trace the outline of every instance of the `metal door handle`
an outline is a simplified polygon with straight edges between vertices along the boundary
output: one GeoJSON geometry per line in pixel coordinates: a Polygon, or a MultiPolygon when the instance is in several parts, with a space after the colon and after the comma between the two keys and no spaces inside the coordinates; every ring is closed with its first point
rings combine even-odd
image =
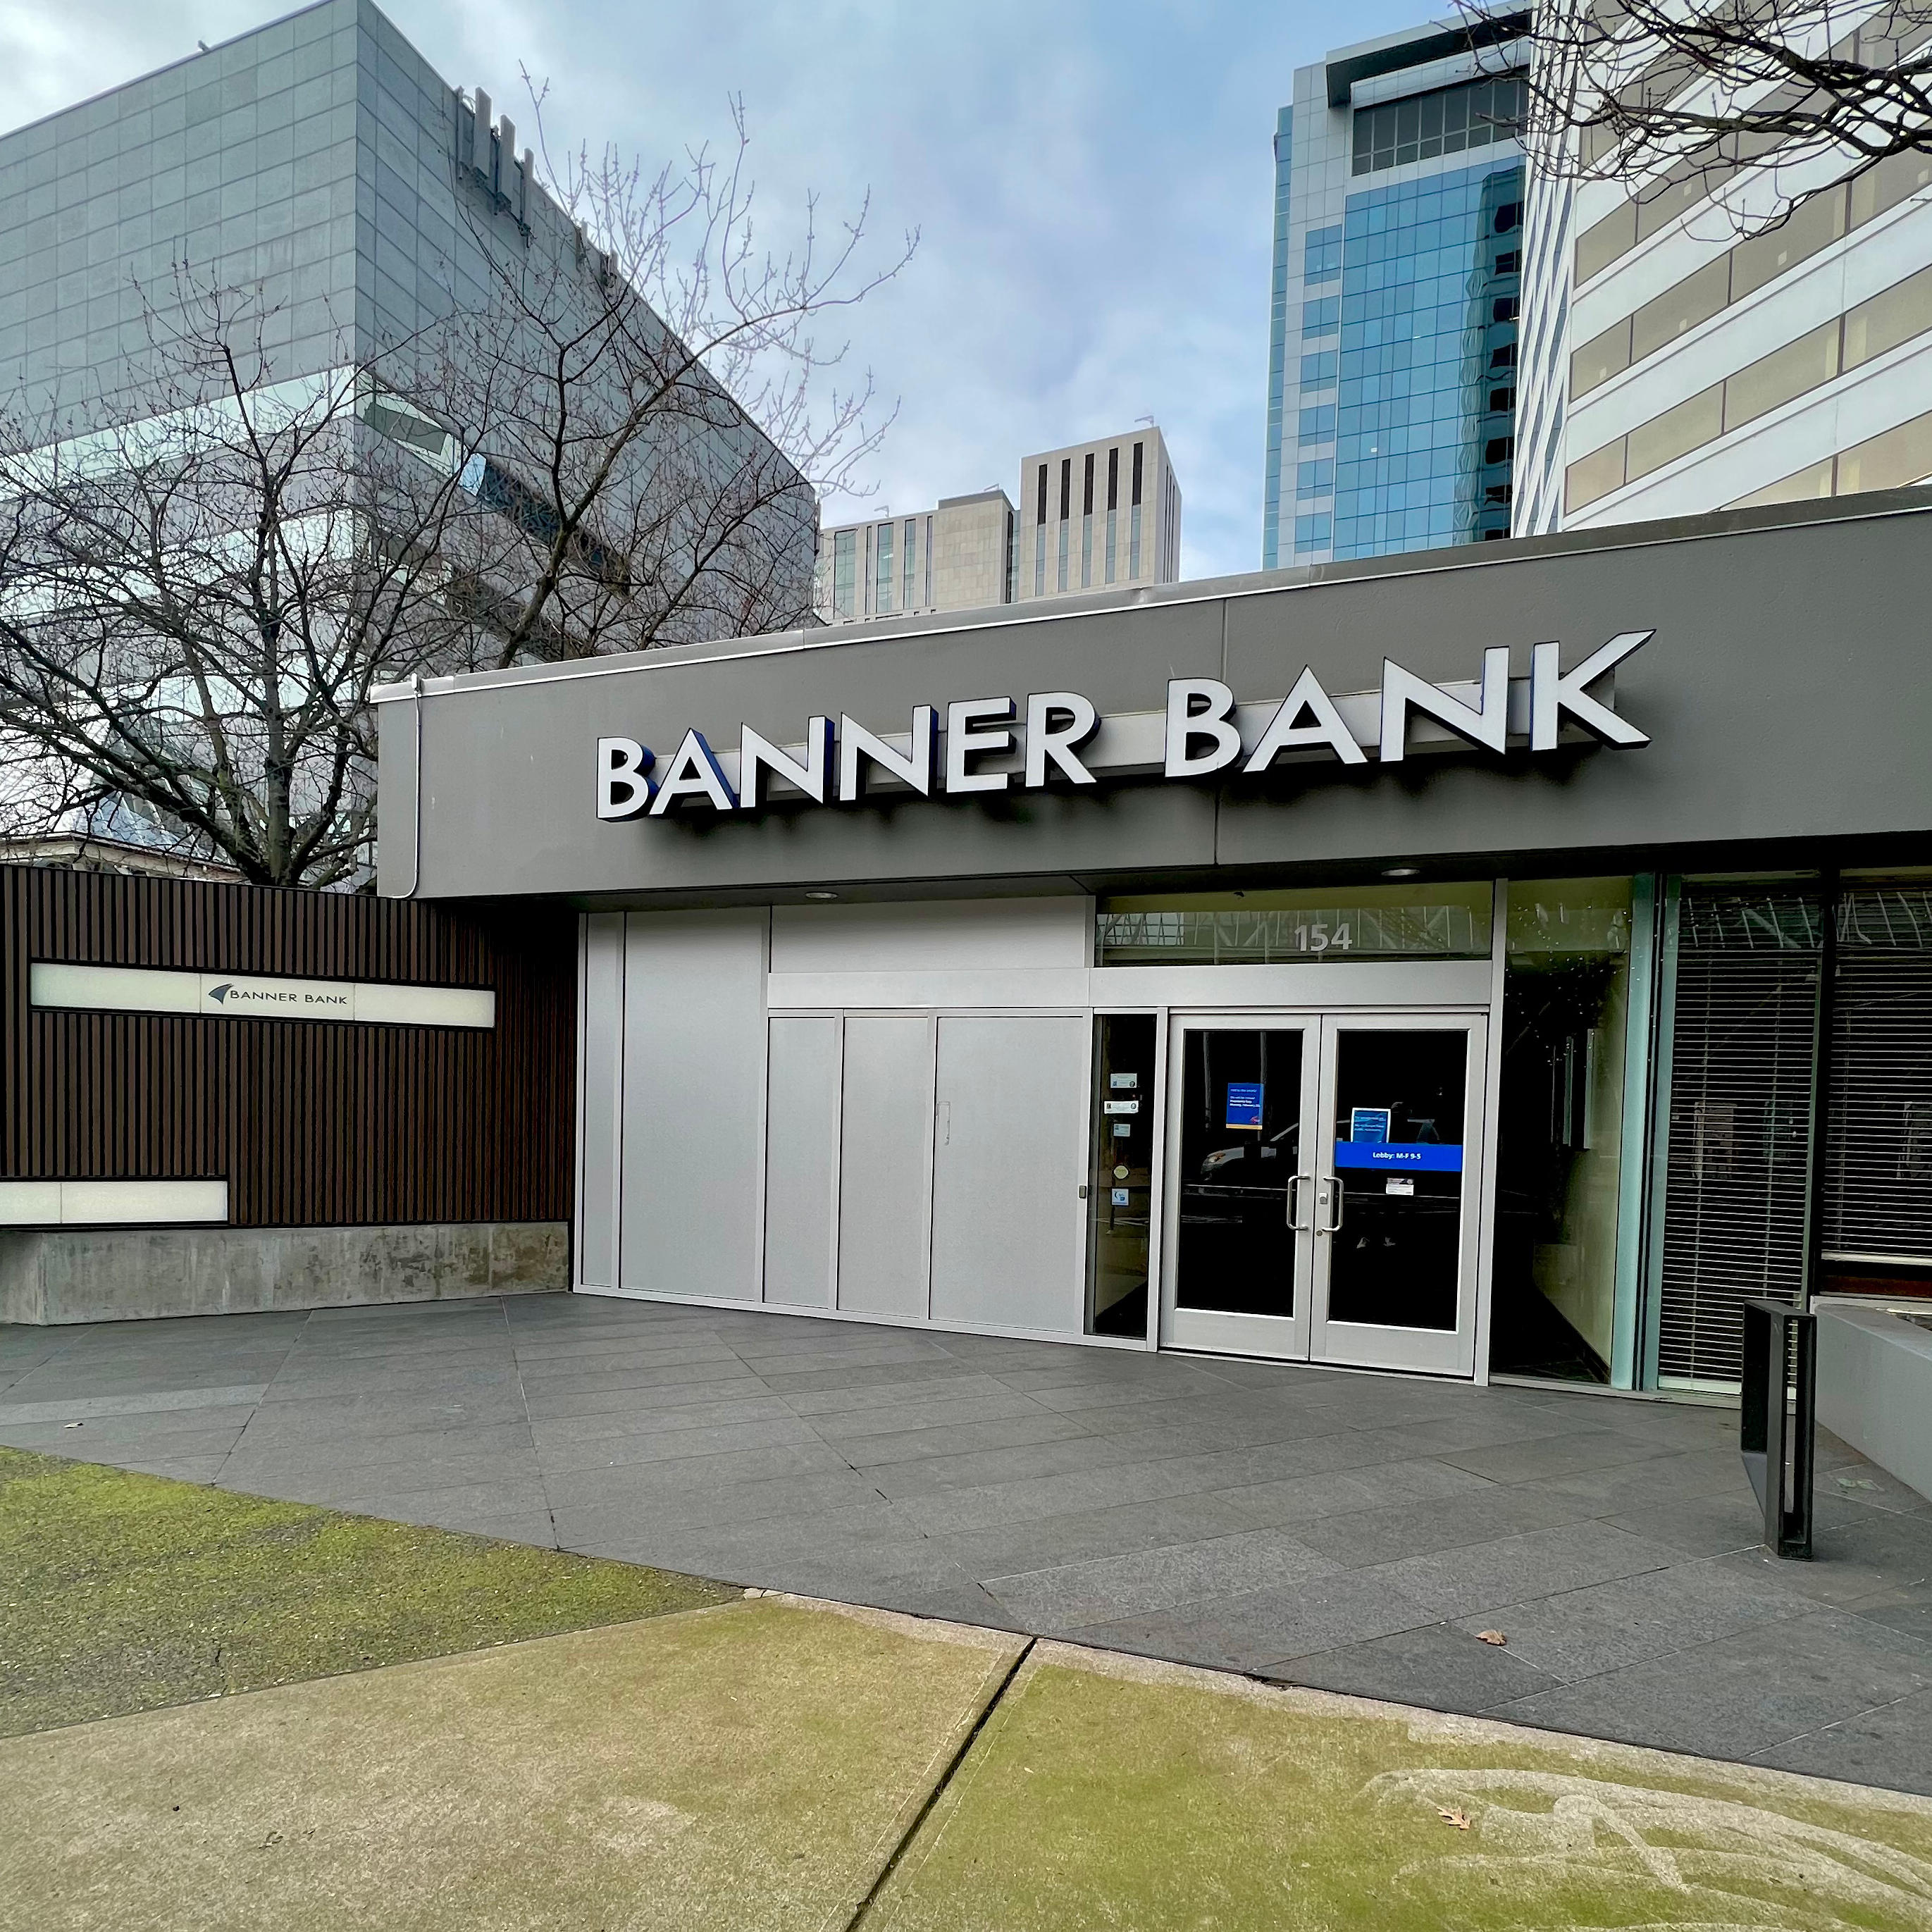
{"type": "Polygon", "coordinates": [[[1346,1187],[1339,1176],[1330,1175],[1330,1184],[1333,1190],[1334,1216],[1328,1230],[1331,1234],[1340,1231],[1343,1222],[1346,1203],[1346,1187]]]}
{"type": "Polygon", "coordinates": [[[1290,1184],[1288,1226],[1292,1231],[1310,1230],[1315,1223],[1312,1206],[1306,1220],[1301,1216],[1304,1202],[1303,1189],[1314,1186],[1315,1176],[1298,1174],[1292,1178],[1290,1184]]]}

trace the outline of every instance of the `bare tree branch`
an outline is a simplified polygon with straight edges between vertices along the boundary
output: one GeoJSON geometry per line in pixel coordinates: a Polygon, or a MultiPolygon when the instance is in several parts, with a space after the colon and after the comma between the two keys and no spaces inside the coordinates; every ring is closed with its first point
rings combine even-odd
{"type": "Polygon", "coordinates": [[[862,300],[904,266],[916,238],[880,273],[860,268],[867,210],[821,245],[814,203],[792,253],[764,254],[755,236],[743,110],[734,100],[730,164],[700,149],[651,176],[610,152],[567,157],[525,222],[452,170],[470,274],[441,317],[410,338],[374,344],[346,326],[322,372],[278,365],[275,303],[263,287],[225,288],[180,266],[169,289],[142,291],[150,350],[140,389],[58,416],[16,410],[0,424],[0,824],[14,831],[106,830],[131,812],[187,856],[220,856],[261,884],[366,884],[374,837],[373,686],[424,675],[778,629],[808,622],[819,489],[847,484],[883,435],[870,382],[839,388],[840,350],[820,346],[820,316],[862,300]]]}
{"type": "MultiPolygon", "coordinates": [[[[1557,0],[1536,12],[1524,139],[1536,170],[1555,180],[1628,182],[1640,204],[1667,196],[1676,206],[1718,196],[1724,218],[1739,236],[1765,232],[1815,194],[1862,175],[1896,156],[1932,152],[1932,0],[1880,0],[1877,6],[1818,0],[1557,0]]],[[[1484,7],[1458,0],[1466,20],[1489,19],[1484,7]]]]}

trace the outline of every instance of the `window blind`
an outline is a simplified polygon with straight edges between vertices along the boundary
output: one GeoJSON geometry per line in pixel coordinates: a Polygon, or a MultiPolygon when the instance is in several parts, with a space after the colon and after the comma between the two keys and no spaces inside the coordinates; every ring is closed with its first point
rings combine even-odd
{"type": "Polygon", "coordinates": [[[1797,1299],[1804,1286],[1812,1093],[1822,928],[1820,899],[1793,886],[1756,890],[1685,885],[1680,898],[1659,1321],[1658,1373],[1672,1380],[1736,1382],[1742,1370],[1742,1302],[1752,1294],[1797,1299]]]}
{"type": "Polygon", "coordinates": [[[1844,896],[1838,916],[1822,1237],[1825,1258],[1840,1263],[1932,1263],[1932,889],[1915,886],[1851,888],[1844,896]]]}

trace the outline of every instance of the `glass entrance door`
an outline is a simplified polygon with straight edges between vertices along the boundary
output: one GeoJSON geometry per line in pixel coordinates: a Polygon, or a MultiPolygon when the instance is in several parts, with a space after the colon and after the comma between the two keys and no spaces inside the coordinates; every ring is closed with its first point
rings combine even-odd
{"type": "Polygon", "coordinates": [[[1311,1357],[1336,1363],[1468,1376],[1474,1370],[1481,1110],[1486,1022],[1474,1016],[1415,1015],[1324,1019],[1313,1209],[1311,1357]]]}
{"type": "Polygon", "coordinates": [[[1309,1345],[1308,1287],[1316,1177],[1307,1136],[1318,1093],[1318,1022],[1270,1016],[1264,1024],[1248,1018],[1199,1017],[1176,1021],[1171,1036],[1168,1076],[1168,1284],[1162,1337],[1172,1346],[1306,1358],[1309,1345]]]}
{"type": "Polygon", "coordinates": [[[1161,1338],[1169,1346],[1448,1374],[1474,1372],[1479,1162],[1486,1021],[1473,1015],[1406,1014],[1185,1017],[1174,1020],[1169,1043],[1166,1258],[1161,1338]]]}

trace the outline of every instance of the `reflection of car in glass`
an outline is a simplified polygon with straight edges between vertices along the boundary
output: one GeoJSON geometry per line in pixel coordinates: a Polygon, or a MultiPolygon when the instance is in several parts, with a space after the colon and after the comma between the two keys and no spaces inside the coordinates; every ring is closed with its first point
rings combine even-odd
{"type": "Polygon", "coordinates": [[[1201,1160],[1198,1180],[1236,1186],[1261,1184],[1275,1190],[1286,1186],[1288,1177],[1276,1163],[1284,1163],[1292,1171],[1298,1149],[1298,1123],[1282,1129],[1264,1140],[1258,1138],[1210,1151],[1201,1160]]]}

